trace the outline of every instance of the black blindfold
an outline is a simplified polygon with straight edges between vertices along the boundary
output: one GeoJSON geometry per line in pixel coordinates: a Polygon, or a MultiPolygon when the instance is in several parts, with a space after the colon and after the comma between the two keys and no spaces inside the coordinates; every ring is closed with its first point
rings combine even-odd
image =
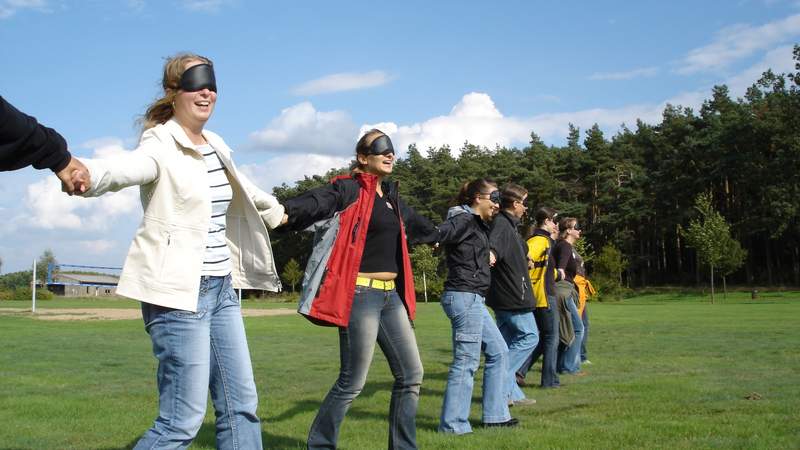
{"type": "Polygon", "coordinates": [[[184,71],[180,80],[180,87],[183,91],[190,92],[195,92],[206,88],[213,92],[217,92],[217,88],[213,68],[210,64],[198,64],[184,71]]]}
{"type": "Polygon", "coordinates": [[[374,140],[368,149],[366,153],[368,155],[386,155],[395,153],[392,143],[389,137],[385,135],[383,135],[378,138],[374,140]]]}

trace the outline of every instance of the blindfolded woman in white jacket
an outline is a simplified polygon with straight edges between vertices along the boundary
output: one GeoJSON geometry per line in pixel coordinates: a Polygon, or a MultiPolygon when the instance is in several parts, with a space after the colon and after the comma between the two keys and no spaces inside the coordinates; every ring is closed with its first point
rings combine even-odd
{"type": "Polygon", "coordinates": [[[122,158],[86,160],[91,182],[83,196],[96,196],[137,184],[140,188],[144,216],[129,249],[116,293],[140,301],[145,327],[152,340],[154,356],[158,359],[159,414],[153,425],[142,437],[135,448],[184,448],[194,439],[203,421],[209,388],[216,413],[217,448],[262,448],[256,390],[236,287],[276,291],[281,288],[265,224],[275,227],[283,216],[283,209],[274,197],[258,189],[235,169],[230,149],[218,135],[203,129],[213,111],[218,94],[211,60],[194,54],[180,54],[166,61],[162,83],[164,95],[149,107],[143,118],[144,131],[138,148],[122,158]]]}

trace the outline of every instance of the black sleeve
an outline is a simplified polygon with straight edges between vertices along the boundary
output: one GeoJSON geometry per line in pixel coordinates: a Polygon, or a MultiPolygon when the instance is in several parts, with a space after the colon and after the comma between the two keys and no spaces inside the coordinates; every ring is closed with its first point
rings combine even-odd
{"type": "Polygon", "coordinates": [[[566,269],[567,266],[572,253],[569,245],[567,245],[561,241],[555,246],[553,253],[554,261],[556,269],[566,269]]]}
{"type": "Polygon", "coordinates": [[[438,226],[438,234],[437,241],[441,244],[449,244],[459,242],[468,236],[470,231],[469,225],[474,218],[472,213],[462,213],[450,217],[438,226]]]}
{"type": "Polygon", "coordinates": [[[493,222],[489,237],[489,244],[491,251],[493,251],[498,261],[502,260],[507,256],[510,241],[508,235],[508,230],[495,219],[493,222]]]}
{"type": "Polygon", "coordinates": [[[21,112],[0,96],[0,171],[16,170],[31,165],[37,169],[49,168],[56,173],[66,167],[70,160],[71,156],[67,149],[67,145],[63,137],[54,130],[39,124],[36,119],[21,112]]]}
{"type": "Polygon", "coordinates": [[[337,212],[342,210],[357,198],[358,190],[357,182],[349,183],[345,180],[335,182],[309,191],[296,197],[289,199],[283,202],[289,222],[278,229],[289,230],[303,230],[318,221],[330,218],[337,212]]]}
{"type": "Polygon", "coordinates": [[[398,198],[398,205],[410,244],[416,244],[420,243],[427,244],[431,244],[437,242],[439,235],[437,228],[429,219],[417,213],[414,209],[403,202],[402,199],[398,198]]]}

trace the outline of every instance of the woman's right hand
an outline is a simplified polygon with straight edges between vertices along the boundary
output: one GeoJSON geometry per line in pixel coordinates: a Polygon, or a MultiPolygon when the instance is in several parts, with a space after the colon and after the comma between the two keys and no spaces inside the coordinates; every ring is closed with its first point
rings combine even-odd
{"type": "Polygon", "coordinates": [[[274,229],[286,223],[288,217],[285,211],[285,207],[279,203],[275,205],[268,208],[269,209],[261,210],[260,213],[262,219],[269,229],[274,229]]]}

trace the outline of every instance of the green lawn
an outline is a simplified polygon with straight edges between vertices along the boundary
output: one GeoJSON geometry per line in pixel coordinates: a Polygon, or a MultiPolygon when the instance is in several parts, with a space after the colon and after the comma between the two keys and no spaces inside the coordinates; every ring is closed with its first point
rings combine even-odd
{"type": "MultiPolygon", "coordinates": [[[[751,302],[748,293],[735,293],[724,303],[709,305],[706,297],[662,294],[632,298],[619,303],[591,304],[590,360],[586,377],[562,376],[562,390],[525,389],[539,403],[532,407],[511,409],[523,424],[517,429],[479,429],[464,437],[445,436],[435,433],[450,357],[450,326],[437,303],[420,305],[416,331],[426,372],[417,420],[419,446],[426,449],[635,448],[684,448],[755,449],[800,448],[800,293],[764,293],[751,302]]],[[[17,449],[113,449],[130,447],[156,415],[155,364],[141,320],[45,322],[22,316],[0,316],[0,448],[17,449]]],[[[265,446],[269,448],[302,448],[308,428],[325,393],[338,375],[338,349],[335,329],[314,326],[298,316],[246,318],[246,323],[259,393],[265,446]]],[[[391,378],[387,365],[378,349],[366,387],[353,406],[342,428],[341,449],[385,449],[391,378]]],[[[39,307],[95,307],[136,306],[135,301],[55,300],[42,302],[39,307]]],[[[213,414],[210,410],[194,448],[214,448],[213,414]]],[[[480,380],[476,382],[472,419],[480,421],[480,380]]],[[[30,307],[27,302],[0,302],[0,307],[30,307]]],[[[277,305],[257,301],[255,308],[277,305]]]]}

